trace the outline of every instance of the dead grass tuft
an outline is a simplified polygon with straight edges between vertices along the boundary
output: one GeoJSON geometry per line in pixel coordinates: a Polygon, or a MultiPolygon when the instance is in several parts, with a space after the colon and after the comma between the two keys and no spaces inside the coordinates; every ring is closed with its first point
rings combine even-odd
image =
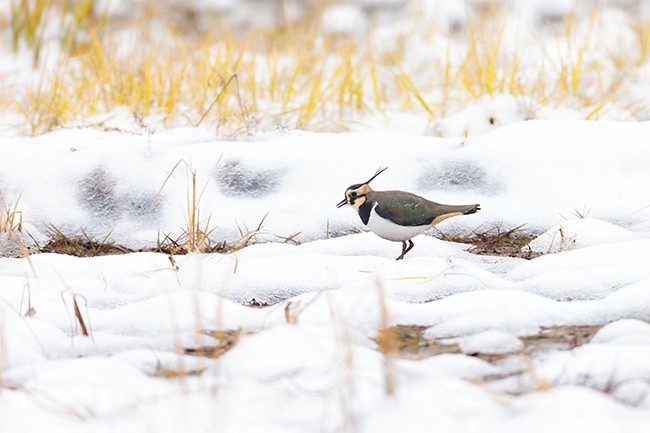
{"type": "Polygon", "coordinates": [[[506,229],[500,225],[496,225],[488,228],[480,227],[469,232],[458,232],[446,233],[436,230],[435,235],[438,239],[453,242],[468,244],[472,245],[467,251],[474,254],[482,255],[503,256],[521,258],[529,260],[542,255],[526,247],[537,235],[523,230],[524,225],[506,229]]]}
{"type": "Polygon", "coordinates": [[[569,350],[588,343],[591,339],[603,326],[597,325],[557,325],[559,326],[542,327],[538,335],[524,337],[522,338],[528,349],[538,351],[547,350],[552,348],[558,350],[569,350]]]}
{"type": "Polygon", "coordinates": [[[182,379],[188,377],[195,376],[199,376],[206,370],[205,368],[189,370],[169,368],[165,367],[158,363],[154,372],[153,371],[153,376],[158,377],[169,379],[182,379]]]}
{"type": "Polygon", "coordinates": [[[217,344],[192,348],[183,348],[183,354],[212,358],[218,358],[234,347],[248,332],[242,329],[238,329],[236,330],[214,330],[204,331],[203,333],[212,337],[217,340],[217,344]]]}
{"type": "Polygon", "coordinates": [[[397,325],[381,329],[375,340],[381,353],[392,353],[408,359],[420,359],[445,353],[460,353],[460,347],[456,344],[447,344],[434,340],[429,340],[423,337],[423,333],[427,328],[426,326],[410,325],[397,325]]]}
{"type": "Polygon", "coordinates": [[[99,240],[92,238],[82,230],[82,234],[77,236],[67,236],[55,227],[50,226],[51,238],[46,244],[39,248],[39,252],[44,253],[51,253],[64,254],[79,257],[91,257],[120,254],[127,254],[135,251],[126,247],[109,242],[108,240],[110,233],[104,238],[99,240]]]}

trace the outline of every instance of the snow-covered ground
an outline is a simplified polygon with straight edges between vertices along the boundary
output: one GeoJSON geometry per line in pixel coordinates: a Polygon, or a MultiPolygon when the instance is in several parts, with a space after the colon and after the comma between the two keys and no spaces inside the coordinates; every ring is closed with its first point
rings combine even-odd
{"type": "MultiPolygon", "coordinates": [[[[165,125],[154,115],[142,119],[126,107],[74,119],[49,133],[32,137],[21,135],[19,125],[31,116],[25,109],[30,91],[59,66],[76,65],[75,57],[57,64],[62,49],[55,20],[43,25],[53,38],[45,42],[42,64],[35,66],[31,49],[0,46],[0,387],[0,432],[369,432],[646,432],[650,423],[650,133],[647,84],[650,8],[646,2],[561,0],[443,1],[364,0],[326,3],[323,10],[311,8],[319,2],[207,0],[188,2],[156,2],[162,14],[189,16],[201,26],[217,18],[252,27],[298,21],[317,10],[321,29],[329,38],[352,33],[360,42],[370,35],[379,56],[399,53],[412,87],[401,93],[386,85],[382,109],[363,109],[333,122],[345,133],[294,131],[271,114],[274,108],[259,90],[258,125],[235,139],[216,134],[214,126],[169,128],[196,123],[187,112],[165,125]],[[402,246],[368,233],[352,208],[335,208],[349,185],[367,180],[380,166],[389,168],[371,183],[376,190],[407,190],[447,204],[481,203],[479,213],[445,220],[436,229],[447,235],[517,228],[535,238],[524,248],[533,259],[469,253],[470,245],[443,241],[429,233],[414,238],[415,248],[401,261],[394,261],[402,246]],[[183,241],[192,207],[212,244],[241,242],[242,233],[255,234],[245,247],[229,253],[169,255],[147,252],[85,258],[52,253],[25,255],[58,233],[114,242],[134,250],[152,248],[165,236],[183,241]],[[497,61],[496,81],[513,74],[520,84],[542,77],[532,95],[513,85],[481,97],[472,83],[440,83],[462,79],[463,65],[476,60],[478,71],[497,61]],[[512,9],[498,29],[498,56],[475,52],[461,34],[488,21],[495,3],[512,9]],[[412,102],[419,88],[430,111],[412,102]],[[442,80],[443,62],[457,72],[442,80]]],[[[136,20],[141,0],[101,0],[95,4],[118,23],[136,20]]],[[[10,21],[10,2],[0,2],[0,25],[10,21]]],[[[341,107],[321,105],[322,122],[341,107]]],[[[391,84],[401,76],[393,71],[380,79],[391,84]]],[[[9,25],[0,36],[10,41],[9,25]]]]}
{"type": "Polygon", "coordinates": [[[397,189],[411,191],[443,203],[482,203],[482,212],[443,223],[463,230],[500,223],[507,228],[525,224],[531,230],[542,232],[581,214],[608,222],[639,234],[649,232],[650,198],[645,191],[650,179],[647,163],[650,158],[650,123],[629,123],[569,121],[536,121],[514,124],[485,135],[466,138],[448,139],[374,131],[340,134],[318,134],[303,132],[278,132],[246,141],[221,139],[196,129],[181,129],[148,136],[69,129],[34,138],[3,138],[0,147],[3,155],[0,189],[8,203],[19,198],[23,221],[33,226],[33,236],[40,237],[48,224],[66,232],[85,231],[100,238],[110,233],[113,240],[136,248],[156,242],[159,231],[178,237],[186,225],[188,189],[192,186],[188,166],[196,172],[198,190],[204,193],[199,203],[202,219],[210,219],[214,239],[235,240],[241,227],[255,228],[266,215],[263,240],[299,233],[297,241],[309,241],[339,235],[359,228],[360,220],[353,210],[335,208],[349,185],[367,180],[381,165],[390,167],[372,183],[377,190],[397,189]]]}
{"type": "Polygon", "coordinates": [[[428,238],[418,239],[420,254],[398,263],[391,260],[395,248],[367,233],[295,246],[268,244],[247,247],[235,256],[211,255],[177,257],[175,269],[164,255],[145,253],[86,259],[47,254],[1,261],[3,353],[1,422],[6,431],[34,431],[47,426],[48,431],[266,431],[359,431],[430,431],[432,419],[444,431],[575,431],[577,425],[592,431],[644,431],[650,416],[648,394],[650,335],[650,284],[647,240],[586,247],[525,262],[518,259],[481,258],[464,252],[459,246],[428,238]],[[461,353],[440,355],[420,360],[384,359],[373,341],[379,328],[401,323],[426,326],[425,337],[460,345],[461,353]],[[588,343],[572,348],[526,349],[521,342],[546,327],[564,325],[604,325],[588,343]],[[242,329],[240,343],[216,360],[179,354],[180,349],[214,345],[218,342],[201,331],[242,329]],[[584,284],[584,293],[601,284],[609,295],[597,300],[560,302],[547,295],[547,288],[572,290],[576,282],[584,284]],[[81,337],[72,308],[75,294],[92,337],[81,337]],[[238,304],[252,297],[282,301],[272,307],[257,309],[238,304]],[[386,374],[394,375],[395,395],[385,395],[386,374]],[[502,355],[490,361],[472,356],[477,353],[502,355]],[[32,315],[25,318],[27,293],[31,295],[32,315]],[[187,372],[187,376],[164,378],[165,372],[187,372]],[[627,255],[639,257],[621,264],[627,255]]]}
{"type": "Polygon", "coordinates": [[[446,431],[644,431],[650,418],[650,367],[650,277],[648,209],[648,123],[540,122],[517,123],[486,135],[454,140],[381,132],[338,134],[278,133],[248,141],[225,141],[196,130],[176,130],[148,137],[70,129],[35,138],[5,138],[2,145],[3,169],[0,184],[7,200],[22,192],[20,204],[26,229],[42,237],[47,223],[73,231],[82,227],[136,246],[154,240],[158,230],[172,232],[183,226],[188,182],[186,165],[176,169],[151,207],[172,167],[181,159],[192,166],[204,191],[200,212],[211,217],[214,238],[235,236],[237,224],[253,226],[268,212],[265,241],[232,253],[169,257],[152,253],[86,258],[52,254],[0,259],[1,381],[0,427],[2,431],[108,431],[356,431],[381,432],[446,431]],[[405,261],[393,261],[401,248],[370,233],[342,234],[363,227],[354,210],[334,208],[348,185],[363,181],[384,164],[391,168],[372,182],[376,189],[405,189],[448,203],[481,202],[479,214],[448,220],[439,226],[440,231],[526,224],[541,233],[530,248],[547,254],[532,260],[469,254],[464,246],[420,235],[405,261]],[[382,329],[402,324],[422,330],[419,345],[447,344],[453,353],[409,357],[379,349],[376,340],[382,329]],[[186,353],[204,347],[226,352],[216,359],[186,353]],[[283,244],[275,237],[297,232],[300,245],[283,244]],[[83,336],[74,309],[74,299],[90,336],[83,336]],[[573,330],[591,329],[585,338],[571,337],[573,330]]]}

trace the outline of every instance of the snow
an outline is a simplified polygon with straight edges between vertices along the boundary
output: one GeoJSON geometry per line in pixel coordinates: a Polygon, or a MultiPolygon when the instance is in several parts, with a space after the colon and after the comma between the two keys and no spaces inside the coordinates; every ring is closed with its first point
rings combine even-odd
{"type": "Polygon", "coordinates": [[[650,342],[650,325],[643,321],[632,319],[626,320],[620,320],[609,324],[600,329],[594,336],[591,341],[593,343],[607,343],[612,342],[644,344],[650,342]]]}
{"type": "Polygon", "coordinates": [[[587,218],[576,218],[578,219],[568,220],[549,230],[530,242],[527,247],[533,251],[543,253],[565,251],[565,250],[582,248],[595,245],[618,242],[623,242],[644,239],[643,235],[629,231],[619,226],[610,223],[595,219],[587,218]]]}
{"type": "Polygon", "coordinates": [[[541,257],[537,260],[531,261],[510,271],[508,275],[511,279],[518,281],[525,281],[531,290],[551,296],[571,298],[578,298],[599,297],[625,286],[650,276],[650,260],[645,252],[650,245],[650,241],[642,240],[593,246],[541,257]]]}
{"type": "Polygon", "coordinates": [[[506,354],[518,352],[524,347],[519,339],[505,332],[493,330],[494,331],[484,331],[462,339],[460,340],[459,345],[462,352],[468,354],[474,354],[478,353],[485,354],[506,354]]]}
{"type": "Polygon", "coordinates": [[[6,201],[15,200],[19,195],[23,219],[45,232],[48,224],[68,233],[84,228],[90,235],[101,238],[110,232],[112,239],[138,248],[156,241],[158,230],[177,238],[186,224],[189,167],[196,172],[198,188],[204,191],[199,205],[204,221],[210,216],[216,239],[237,239],[241,227],[255,228],[265,217],[263,240],[300,233],[298,241],[309,241],[340,234],[360,226],[357,215],[349,208],[335,209],[348,185],[366,180],[382,165],[390,168],[373,182],[373,188],[408,190],[442,203],[482,203],[482,212],[442,223],[441,230],[450,225],[462,230],[500,221],[506,226],[527,225],[529,229],[546,230],[585,208],[591,218],[602,220],[636,233],[647,231],[648,203],[640,189],[650,182],[650,175],[643,162],[650,157],[650,150],[644,138],[650,134],[650,123],[585,122],[577,121],[531,121],[512,124],[485,135],[454,139],[447,139],[383,132],[361,132],[337,134],[317,134],[300,132],[276,133],[245,142],[225,140],[201,131],[176,130],[147,137],[87,130],[63,130],[35,138],[5,137],[0,143],[3,156],[0,184],[6,201]],[[25,166],[25,156],[39,154],[25,166]],[[397,142],[401,152],[393,152],[397,142]]]}
{"type": "MultiPolygon", "coordinates": [[[[0,113],[0,213],[13,203],[20,211],[24,231],[0,234],[0,432],[316,432],[577,432],[645,432],[650,419],[650,208],[647,189],[650,184],[650,122],[588,121],[576,109],[539,104],[530,97],[495,93],[432,121],[404,112],[388,116],[381,128],[372,118],[344,133],[319,133],[279,129],[232,140],[201,128],[110,129],[67,127],[34,138],[15,134],[11,114],[0,113]],[[406,190],[448,204],[481,203],[481,212],[444,221],[436,229],[445,234],[519,227],[536,237],[522,249],[543,254],[532,259],[471,254],[468,245],[440,240],[429,233],[414,238],[415,246],[402,261],[394,261],[402,246],[368,233],[352,208],[335,208],[348,185],[361,182],[386,165],[390,168],[371,183],[376,190],[406,190]],[[137,249],[154,245],[161,234],[184,236],[193,172],[196,176],[201,220],[210,230],[211,241],[236,243],[242,232],[264,223],[247,246],[231,253],[169,255],[147,252],[86,258],[55,254],[22,255],[47,241],[55,229],[72,236],[82,233],[137,249]],[[406,332],[414,352],[388,350],[382,343],[385,328],[406,332]],[[215,357],[196,355],[213,349],[215,357]]],[[[440,32],[452,34],[486,3],[430,0],[417,5],[397,0],[329,2],[320,20],[324,31],[340,36],[380,24],[403,6],[436,18],[440,32]]],[[[522,25],[503,37],[532,38],[526,27],[538,26],[552,33],[557,18],[585,11],[583,1],[509,1],[522,25]]],[[[275,2],[207,0],[192,5],[201,16],[232,15],[242,22],[273,20],[275,2]]],[[[21,51],[0,62],[0,71],[10,84],[23,82],[30,56],[21,51]]],[[[445,51],[449,39],[404,44],[404,62],[431,62],[424,51],[445,51]]],[[[608,52],[630,46],[632,35],[590,35],[608,52]]],[[[127,16],[133,4],[126,0],[103,0],[97,6],[127,16]]],[[[402,43],[400,22],[376,32],[389,43],[402,43]]],[[[301,8],[293,2],[285,2],[286,19],[300,19],[301,8]]],[[[602,20],[623,20],[615,10],[606,9],[602,20]]],[[[129,115],[119,111],[99,114],[122,121],[129,115]]],[[[548,55],[562,65],[565,53],[549,50],[548,55]]],[[[604,69],[602,85],[619,77],[604,69]]],[[[637,117],[614,113],[610,118],[645,118],[641,107],[637,117]]],[[[0,20],[9,13],[9,4],[0,2],[0,20]]]]}
{"type": "Polygon", "coordinates": [[[452,140],[386,132],[327,134],[280,132],[246,141],[225,140],[199,130],[172,130],[147,137],[89,130],[64,130],[36,138],[3,137],[2,188],[7,201],[19,196],[26,228],[38,239],[46,238],[48,222],[73,234],[80,229],[137,246],[155,240],[157,231],[177,233],[183,225],[189,170],[183,163],[164,183],[175,163],[184,161],[196,171],[203,193],[200,213],[212,216],[214,239],[237,239],[237,223],[253,227],[268,212],[263,239],[235,253],[177,256],[172,264],[164,254],[145,253],[89,258],[50,254],[0,259],[2,354],[2,427],[29,432],[45,421],[64,431],[99,431],[110,425],[129,431],[170,431],[219,423],[228,431],[310,431],[316,421],[328,432],[354,425],[360,431],[426,430],[433,406],[440,425],[454,432],[490,424],[497,430],[571,429],[573,417],[595,405],[604,409],[592,414],[594,431],[605,431],[613,417],[627,416],[627,431],[641,431],[639,420],[648,420],[647,349],[650,314],[650,262],[645,187],[650,181],[645,164],[649,123],[530,121],[504,127],[483,135],[452,140]],[[393,261],[401,246],[368,233],[343,234],[362,227],[354,211],[334,207],[349,184],[362,181],[384,164],[391,167],[373,182],[375,189],[407,189],[445,203],[481,202],[480,213],[449,220],[438,227],[442,232],[494,225],[530,227],[544,233],[529,244],[532,251],[558,251],[530,260],[469,254],[466,246],[419,235],[405,261],[393,261]],[[407,324],[426,327],[422,337],[459,345],[460,352],[421,360],[394,359],[390,368],[373,341],[381,327],[407,324]],[[569,350],[557,347],[527,356],[526,339],[551,326],[605,326],[587,343],[569,350]],[[207,330],[243,330],[241,341],[218,359],[189,356],[181,350],[220,344],[207,330]],[[72,306],[75,298],[92,337],[83,337],[72,306]],[[396,391],[392,397],[384,392],[386,368],[394,369],[396,391]],[[281,243],[275,235],[297,233],[299,245],[281,243]],[[15,424],[17,415],[36,412],[41,420],[15,424]],[[565,248],[557,247],[560,225],[565,237],[575,240],[565,248]],[[163,371],[191,372],[174,379],[160,377],[163,371]],[[473,359],[475,355],[496,357],[490,362],[473,359]],[[28,294],[34,311],[26,318],[28,294]],[[251,302],[271,306],[248,308],[251,302]],[[554,410],[556,422],[545,420],[554,410]],[[583,217],[565,220],[579,211],[583,217]]]}
{"type": "MultiPolygon", "coordinates": [[[[225,418],[218,420],[228,430],[255,431],[271,424],[279,431],[309,431],[315,421],[334,431],[353,421],[361,431],[390,431],[398,425],[393,413],[409,418],[400,425],[413,431],[425,430],[433,407],[442,424],[454,431],[489,424],[502,431],[533,422],[532,431],[543,431],[547,410],[558,411],[554,428],[570,428],[572,416],[559,406],[558,399],[579,412],[593,403],[604,408],[590,416],[604,420],[595,431],[605,431],[611,417],[630,412],[632,420],[646,420],[647,368],[642,360],[647,358],[650,312],[650,277],[625,277],[606,263],[626,259],[626,243],[608,243],[526,260],[515,259],[508,274],[497,275],[485,270],[485,258],[464,252],[461,246],[426,237],[418,238],[419,253],[396,263],[392,257],[393,244],[364,233],[298,245],[264,244],[248,246],[236,254],[237,270],[232,256],[219,254],[176,256],[176,270],[162,254],[145,253],[89,258],[42,254],[25,259],[0,259],[4,345],[2,425],[27,432],[37,424],[32,418],[18,427],[10,415],[35,411],[61,429],[95,431],[109,424],[137,432],[147,414],[159,413],[153,427],[157,432],[194,424],[185,417],[215,422],[205,411],[211,406],[225,418]],[[384,297],[390,324],[415,324],[429,327],[423,336],[460,343],[462,353],[516,357],[509,363],[493,364],[465,355],[441,355],[420,361],[394,360],[397,388],[394,397],[383,394],[384,361],[372,340],[382,326],[380,303],[384,297]],[[539,379],[551,384],[552,392],[536,393],[534,381],[498,381],[487,388],[474,383],[521,370],[522,337],[538,334],[540,327],[563,325],[606,325],[586,344],[570,351],[554,350],[532,357],[532,367],[539,379]],[[608,296],[592,301],[559,302],[549,298],[541,288],[532,293],[529,280],[562,264],[579,270],[579,263],[603,263],[605,278],[626,280],[608,296]],[[216,340],[201,330],[243,329],[240,343],[217,359],[191,357],[178,352],[180,348],[214,345],[216,340]],[[93,338],[81,336],[70,305],[61,299],[73,292],[83,297],[81,312],[90,327],[93,338]],[[164,379],[155,375],[161,369],[203,372],[180,379],[164,379]],[[514,388],[530,390],[504,401],[495,391],[514,388]],[[29,286],[34,315],[25,318],[24,289],[29,286]],[[252,299],[279,303],[262,309],[240,305],[252,299]],[[618,384],[611,397],[588,389],[604,389],[609,380],[618,384]],[[243,408],[257,417],[243,416],[243,408]],[[472,420],[460,415],[471,411],[472,420]],[[49,403],[36,407],[44,397],[49,403]],[[614,247],[610,257],[602,253],[614,247]]],[[[640,431],[641,425],[629,420],[629,431],[640,431]]]]}
{"type": "Polygon", "coordinates": [[[367,25],[365,15],[360,7],[352,4],[340,4],[329,7],[323,14],[322,19],[322,24],[324,32],[329,33],[353,34],[357,32],[362,33],[365,29],[367,25]]]}
{"type": "Polygon", "coordinates": [[[527,121],[503,127],[484,135],[446,139],[379,131],[335,134],[280,132],[245,141],[225,140],[200,130],[180,129],[144,136],[88,130],[63,130],[37,138],[3,137],[1,186],[6,200],[20,199],[26,229],[38,239],[46,238],[48,222],[73,234],[79,230],[138,246],[155,241],[157,231],[179,233],[184,223],[189,167],[195,171],[202,190],[201,214],[212,215],[213,239],[238,239],[237,224],[253,227],[268,213],[264,234],[256,242],[232,254],[192,254],[173,258],[151,252],[83,259],[54,253],[0,259],[1,387],[0,426],[13,431],[32,431],[46,421],[53,431],[101,431],[107,429],[173,431],[219,425],[226,431],[312,431],[316,423],[328,432],[354,427],[359,431],[428,431],[432,415],[446,431],[464,431],[488,425],[494,431],[571,431],[576,417],[590,409],[592,431],[607,431],[615,420],[628,431],[641,431],[649,419],[647,370],[650,310],[649,226],[645,187],[650,181],[647,168],[649,123],[527,121]],[[410,190],[444,203],[482,203],[481,212],[445,221],[439,231],[468,230],[496,224],[507,228],[522,225],[543,233],[529,245],[532,250],[552,252],[531,260],[470,254],[466,246],[423,235],[415,238],[415,246],[404,261],[393,261],[401,246],[368,233],[345,234],[363,227],[354,211],[335,207],[347,185],[365,180],[385,164],[391,167],[373,182],[373,188],[410,190]],[[399,325],[422,326],[423,338],[458,345],[460,352],[416,360],[385,357],[374,343],[380,328],[399,325]],[[604,326],[587,342],[575,348],[556,346],[532,353],[528,341],[549,327],[604,326]],[[242,330],[237,344],[217,359],[189,355],[184,350],[223,344],[210,330],[242,330]],[[73,308],[75,299],[91,336],[83,336],[73,308]],[[556,247],[560,225],[565,237],[575,240],[566,248],[556,247]],[[285,244],[276,236],[297,233],[300,244],[285,244]],[[387,371],[394,376],[395,394],[385,393],[387,371]]]}

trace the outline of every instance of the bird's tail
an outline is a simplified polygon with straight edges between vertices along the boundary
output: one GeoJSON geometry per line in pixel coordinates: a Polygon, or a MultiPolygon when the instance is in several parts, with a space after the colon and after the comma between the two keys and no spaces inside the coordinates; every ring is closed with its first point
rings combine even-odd
{"type": "Polygon", "coordinates": [[[471,204],[473,205],[458,206],[464,210],[458,210],[464,214],[465,215],[473,214],[480,210],[480,204],[471,204]]]}
{"type": "Polygon", "coordinates": [[[431,223],[431,225],[435,225],[451,217],[459,215],[466,215],[476,213],[480,208],[480,204],[464,205],[449,205],[437,204],[437,209],[438,215],[431,223]]]}
{"type": "Polygon", "coordinates": [[[441,215],[452,214],[456,214],[467,215],[475,213],[480,209],[480,204],[462,205],[445,205],[441,204],[437,206],[439,206],[438,213],[441,215]]]}

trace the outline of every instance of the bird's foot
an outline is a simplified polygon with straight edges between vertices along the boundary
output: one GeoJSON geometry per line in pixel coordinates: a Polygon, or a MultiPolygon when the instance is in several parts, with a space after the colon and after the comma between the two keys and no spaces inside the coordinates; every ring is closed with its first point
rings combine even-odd
{"type": "Polygon", "coordinates": [[[409,252],[413,247],[414,245],[413,241],[409,239],[408,241],[402,241],[402,253],[394,260],[401,260],[404,258],[405,254],[409,252]]]}

